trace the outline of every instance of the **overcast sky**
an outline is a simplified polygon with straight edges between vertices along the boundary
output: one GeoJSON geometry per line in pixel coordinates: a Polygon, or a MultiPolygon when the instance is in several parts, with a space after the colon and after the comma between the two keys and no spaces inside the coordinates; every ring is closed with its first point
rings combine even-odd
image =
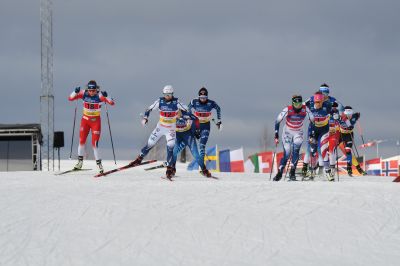
{"type": "MultiPolygon", "coordinates": [[[[307,99],[324,81],[330,85],[332,95],[361,113],[361,122],[365,139],[390,139],[382,148],[383,156],[395,155],[397,151],[395,140],[400,139],[399,110],[400,15],[400,1],[388,0],[319,0],[261,1],[215,0],[191,1],[78,0],[54,1],[53,21],[54,58],[55,129],[65,131],[66,141],[64,156],[68,155],[73,121],[74,104],[66,99],[76,85],[83,86],[92,78],[116,100],[116,106],[109,109],[117,158],[134,158],[145,142],[154,124],[144,129],[140,124],[139,114],[160,95],[164,84],[174,85],[176,96],[186,103],[196,96],[201,85],[208,88],[210,98],[215,100],[222,108],[223,131],[219,132],[213,126],[209,145],[217,143],[223,148],[244,147],[246,154],[259,150],[263,128],[268,126],[272,135],[275,116],[290,102],[291,94],[301,94],[307,99]]],[[[40,0],[2,0],[0,10],[0,69],[2,101],[0,123],[26,123],[39,122],[41,85],[40,76],[40,0]]],[[[105,158],[111,158],[107,124],[103,123],[101,148],[105,158]]],[[[157,122],[158,115],[154,112],[149,119],[157,122]]],[[[103,110],[103,122],[106,117],[103,110]]]]}

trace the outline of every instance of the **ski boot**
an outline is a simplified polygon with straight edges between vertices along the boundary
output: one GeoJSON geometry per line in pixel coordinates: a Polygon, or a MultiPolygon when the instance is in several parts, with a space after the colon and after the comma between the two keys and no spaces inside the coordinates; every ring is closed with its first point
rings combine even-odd
{"type": "Polygon", "coordinates": [[[128,164],[131,166],[135,166],[138,165],[142,162],[143,158],[143,156],[139,155],[135,160],[128,164]]]}
{"type": "Polygon", "coordinates": [[[347,167],[347,171],[349,176],[352,177],[352,173],[353,175],[352,170],[352,166],[348,164],[347,167]]]}
{"type": "Polygon", "coordinates": [[[289,181],[297,181],[296,178],[295,172],[295,168],[291,168],[290,170],[289,177],[289,181]]]}
{"type": "Polygon", "coordinates": [[[273,177],[273,181],[278,181],[282,178],[282,174],[281,170],[278,170],[278,172],[274,178],[273,177]]]}
{"type": "Polygon", "coordinates": [[[334,177],[336,173],[336,169],[335,165],[330,165],[330,177],[333,178],[334,178],[334,177]]]}
{"type": "Polygon", "coordinates": [[[360,174],[364,176],[368,174],[362,169],[360,165],[357,165],[356,168],[359,173],[360,174]]]}
{"type": "Polygon", "coordinates": [[[327,168],[323,171],[325,171],[325,176],[327,179],[327,180],[331,182],[334,181],[334,176],[331,175],[332,172],[330,168],[327,168]]]}
{"type": "Polygon", "coordinates": [[[176,168],[174,164],[172,167],[171,165],[172,171],[172,175],[175,176],[176,172],[176,168]]]}
{"type": "Polygon", "coordinates": [[[83,156],[78,156],[78,161],[76,165],[74,166],[74,170],[80,170],[82,168],[83,164],[83,156]]]}
{"type": "Polygon", "coordinates": [[[207,168],[204,168],[204,169],[200,171],[201,175],[202,175],[209,178],[210,177],[212,176],[210,172],[209,172],[207,168]]]}
{"type": "Polygon", "coordinates": [[[168,179],[172,179],[173,175],[173,168],[169,166],[167,166],[166,175],[166,176],[168,179]]]}
{"type": "Polygon", "coordinates": [[[302,171],[302,175],[303,177],[307,177],[308,169],[308,164],[307,163],[303,163],[302,171]]]}
{"type": "Polygon", "coordinates": [[[316,169],[315,167],[315,172],[316,172],[318,176],[322,176],[324,174],[324,170],[326,172],[324,169],[324,167],[322,166],[317,165],[316,169]]]}
{"type": "Polygon", "coordinates": [[[102,165],[102,161],[100,160],[96,160],[96,163],[99,169],[99,173],[102,174],[104,173],[104,169],[102,165]]]}

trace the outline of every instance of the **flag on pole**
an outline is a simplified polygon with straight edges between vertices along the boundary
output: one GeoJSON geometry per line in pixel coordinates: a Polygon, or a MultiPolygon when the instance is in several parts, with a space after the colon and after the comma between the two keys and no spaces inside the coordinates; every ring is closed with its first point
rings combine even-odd
{"type": "Polygon", "coordinates": [[[241,149],[234,150],[232,151],[228,149],[229,150],[223,150],[219,152],[219,164],[220,172],[244,172],[244,163],[243,148],[239,148],[241,149]]]}
{"type": "Polygon", "coordinates": [[[390,176],[397,177],[399,174],[399,167],[398,160],[392,160],[388,161],[382,161],[382,176],[390,176]]]}
{"type": "Polygon", "coordinates": [[[379,158],[374,158],[376,159],[371,159],[366,161],[365,163],[366,165],[366,169],[365,169],[368,175],[382,176],[381,175],[381,159],[379,158]]]}

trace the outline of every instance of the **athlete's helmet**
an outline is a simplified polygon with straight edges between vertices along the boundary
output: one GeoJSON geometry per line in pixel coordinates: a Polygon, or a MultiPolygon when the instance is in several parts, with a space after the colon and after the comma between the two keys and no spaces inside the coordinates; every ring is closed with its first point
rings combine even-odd
{"type": "Polygon", "coordinates": [[[329,87],[326,83],[324,83],[320,85],[320,87],[319,91],[321,92],[326,96],[328,96],[330,92],[329,87]]]}
{"type": "Polygon", "coordinates": [[[98,90],[99,88],[95,80],[90,80],[87,85],[87,89],[91,90],[96,89],[98,90]]]}
{"type": "Polygon", "coordinates": [[[208,96],[208,90],[204,87],[203,87],[199,90],[198,95],[201,96],[208,96]]]}
{"type": "Polygon", "coordinates": [[[315,93],[314,96],[314,102],[323,102],[324,100],[324,94],[323,96],[322,92],[319,91],[315,93]]]}
{"type": "Polygon", "coordinates": [[[352,107],[350,106],[345,106],[344,108],[344,112],[343,112],[346,116],[351,117],[353,114],[354,113],[352,107]]]}
{"type": "Polygon", "coordinates": [[[166,85],[163,89],[163,94],[173,94],[174,92],[174,88],[170,85],[166,85]]]}

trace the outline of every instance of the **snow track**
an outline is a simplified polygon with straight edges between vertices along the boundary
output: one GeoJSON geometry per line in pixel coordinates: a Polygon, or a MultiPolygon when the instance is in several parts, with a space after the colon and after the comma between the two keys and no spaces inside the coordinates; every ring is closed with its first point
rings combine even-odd
{"type": "MultiPolygon", "coordinates": [[[[142,167],[94,179],[94,171],[81,172],[58,176],[44,172],[20,172],[0,173],[0,265],[319,265],[397,265],[400,260],[400,186],[385,177],[341,177],[341,182],[269,182],[269,175],[247,174],[216,174],[221,180],[203,178],[200,174],[179,169],[174,183],[159,179],[163,169],[145,172],[142,167]]],[[[113,164],[105,164],[107,169],[113,168],[113,164]]]]}

